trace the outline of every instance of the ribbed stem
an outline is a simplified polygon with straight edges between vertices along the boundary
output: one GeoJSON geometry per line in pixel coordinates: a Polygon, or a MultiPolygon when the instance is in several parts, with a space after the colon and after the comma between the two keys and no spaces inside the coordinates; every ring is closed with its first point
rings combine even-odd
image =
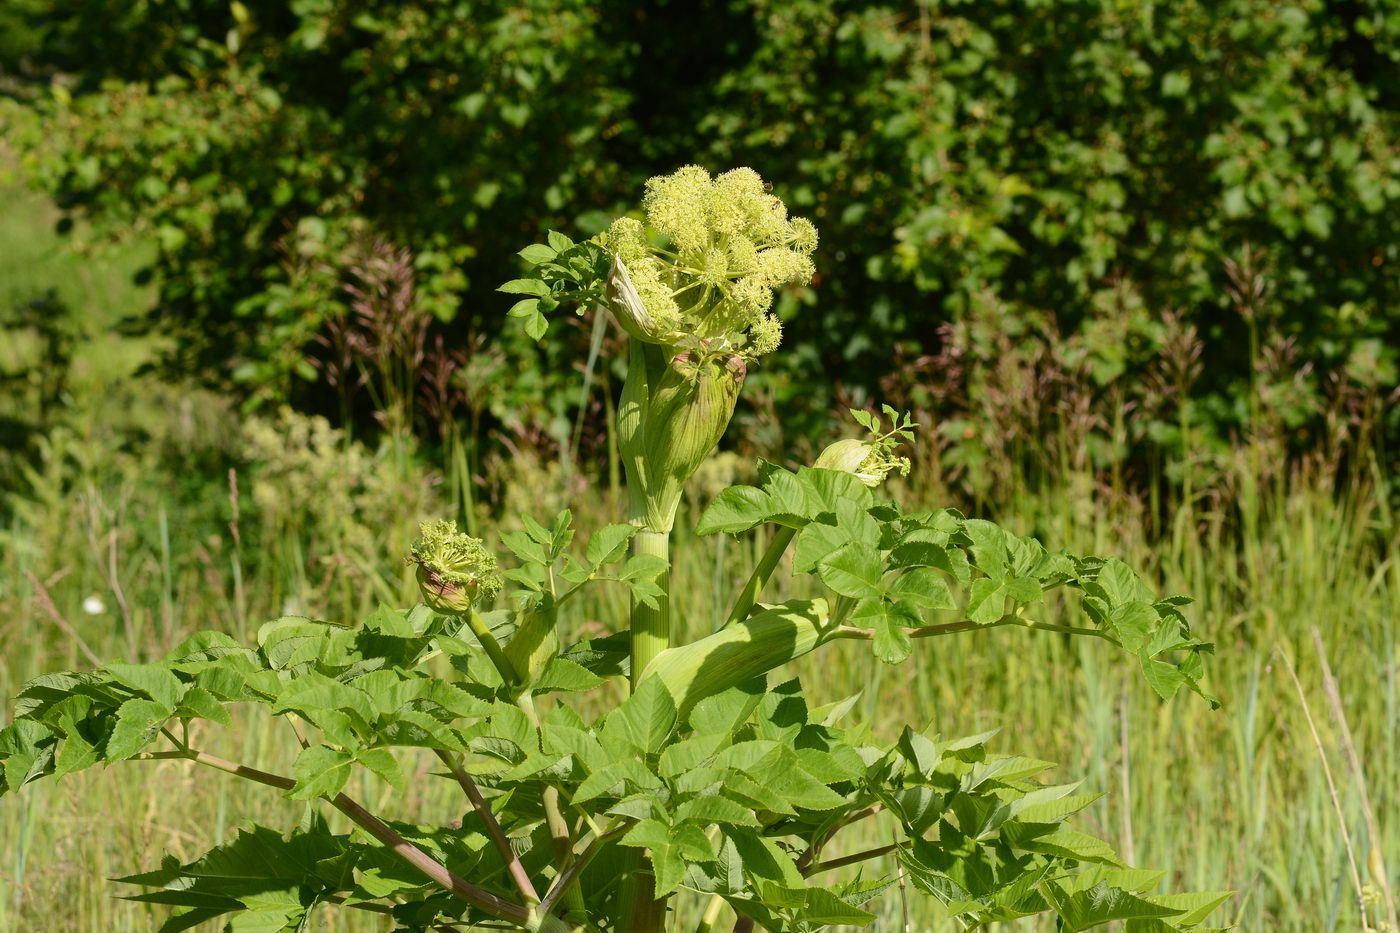
{"type": "MultiPolygon", "coordinates": [[[[669,569],[661,574],[656,581],[664,593],[657,599],[658,606],[654,608],[634,599],[631,612],[631,684],[634,690],[638,685],[640,676],[648,663],[670,645],[670,618],[669,607],[670,573],[669,569]]],[[[669,562],[669,533],[652,531],[643,529],[633,537],[633,552],[637,555],[652,555],[669,562]]]]}
{"type": "Polygon", "coordinates": [[[627,873],[623,879],[619,895],[619,921],[615,929],[623,933],[665,933],[669,897],[653,899],[654,883],[653,870],[649,856],[640,850],[632,849],[628,857],[624,869],[627,873]]]}
{"type": "MultiPolygon", "coordinates": [[[[619,896],[620,915],[615,929],[621,933],[664,933],[667,909],[667,898],[653,899],[654,881],[650,859],[643,850],[632,849],[627,853],[619,896]]],[[[631,686],[635,690],[645,667],[670,644],[669,594],[670,590],[670,572],[668,568],[656,581],[664,593],[658,599],[658,607],[654,608],[634,600],[631,615],[631,686]]],[[[669,562],[669,533],[644,530],[633,536],[633,554],[651,554],[669,562]]]]}
{"type": "MultiPolygon", "coordinates": [[[[553,843],[558,866],[562,872],[572,856],[573,841],[560,802],[560,795],[557,788],[551,786],[545,788],[541,794],[546,814],[546,821],[553,843]]],[[[562,891],[564,917],[572,922],[585,919],[586,906],[582,890],[576,885],[571,885],[562,891]]]]}
{"type": "Polygon", "coordinates": [[[753,609],[759,596],[796,534],[796,529],[780,525],[763,556],[739,595],[734,606],[721,628],[745,620],[753,609]]]}

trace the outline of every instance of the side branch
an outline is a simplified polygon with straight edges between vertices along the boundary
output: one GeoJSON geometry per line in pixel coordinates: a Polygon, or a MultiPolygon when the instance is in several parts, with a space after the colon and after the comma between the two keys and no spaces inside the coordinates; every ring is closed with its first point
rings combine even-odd
{"type": "MultiPolygon", "coordinates": [[[[1012,625],[1032,630],[1098,637],[1121,648],[1120,641],[1105,631],[1097,629],[1041,623],[1015,616],[1007,616],[995,622],[981,623],[968,620],[949,623],[906,628],[907,635],[911,638],[926,638],[977,630],[983,630],[1012,625]]],[[[842,625],[830,635],[834,639],[870,640],[874,638],[874,629],[842,625]]]]}
{"type": "Polygon", "coordinates": [[[805,876],[812,872],[812,865],[823,848],[838,832],[855,823],[874,815],[882,810],[884,805],[877,803],[863,809],[849,814],[816,836],[799,858],[797,864],[798,871],[805,876]]]}
{"type": "MultiPolygon", "coordinates": [[[[457,875],[406,839],[347,795],[341,793],[327,800],[338,810],[426,877],[462,900],[500,919],[524,926],[533,919],[530,911],[473,884],[457,875]]],[[[293,779],[267,772],[192,749],[177,752],[148,755],[143,758],[182,758],[259,783],[285,790],[291,790],[296,783],[293,779]]]]}
{"type": "Polygon", "coordinates": [[[515,686],[520,678],[484,619],[473,609],[465,615],[469,627],[504,681],[509,686],[515,686]]]}
{"type": "Polygon", "coordinates": [[[805,872],[807,876],[880,857],[899,848],[898,844],[889,844],[864,851],[826,861],[816,862],[805,872]]]}
{"type": "Polygon", "coordinates": [[[483,822],[488,835],[505,861],[514,882],[528,903],[540,903],[540,898],[519,858],[511,847],[500,825],[476,784],[454,755],[438,748],[435,753],[449,768],[483,822]]]}
{"type": "Polygon", "coordinates": [[[584,871],[600,851],[604,844],[623,834],[624,830],[620,828],[603,833],[596,837],[588,846],[559,876],[540,906],[541,913],[548,914],[560,900],[568,894],[584,871]]]}
{"type": "Polygon", "coordinates": [[[775,532],[772,540],[746,583],[729,615],[720,628],[743,621],[753,609],[761,592],[796,534],[796,529],[786,526],[779,526],[775,532]]]}
{"type": "MultiPolygon", "coordinates": [[[[932,637],[980,629],[987,629],[1015,623],[1007,619],[990,623],[981,623],[969,621],[915,627],[906,629],[908,635],[912,638],[932,637]]],[[[870,640],[874,638],[874,629],[843,625],[834,632],[832,637],[849,639],[870,640]]]]}

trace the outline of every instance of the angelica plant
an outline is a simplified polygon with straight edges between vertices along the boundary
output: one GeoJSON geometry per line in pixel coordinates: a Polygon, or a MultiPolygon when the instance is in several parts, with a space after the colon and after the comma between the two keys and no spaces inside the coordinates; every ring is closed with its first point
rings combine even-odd
{"type": "Polygon", "coordinates": [[[797,470],[760,461],[756,485],[723,489],[697,519],[696,534],[767,535],[767,548],[705,637],[678,645],[670,632],[669,542],[682,489],[726,429],[748,368],[780,346],[773,291],[810,281],[816,229],[788,212],[749,168],[712,177],[694,165],[648,183],[641,218],[620,217],[603,236],[579,244],[558,233],[521,252],[531,271],[502,288],[525,297],[511,311],[538,338],[561,307],[603,308],[628,335],[628,368],[619,413],[629,493],[626,520],[580,534],[569,511],[479,540],[442,521],[425,521],[410,555],[422,602],[406,611],[383,607],[356,625],[290,616],[264,624],[250,646],[217,631],[193,635],[159,662],[45,675],[25,685],[0,736],[0,794],[103,763],[175,760],[269,786],[296,803],[301,819],[282,828],[252,826],[188,864],[176,858],[120,880],[147,889],[133,898],[170,906],[166,932],[222,919],[226,930],[301,931],[319,909],[375,911],[404,932],[488,928],[655,933],[674,926],[678,891],[702,897],[692,929],[802,931],[872,922],[871,906],[902,878],[961,930],[1042,914],[1070,932],[1122,921],[1129,933],[1197,931],[1229,893],[1151,894],[1162,874],[1127,868],[1107,843],[1072,827],[1069,820],[1097,797],[1041,778],[1051,763],[999,751],[992,736],[944,737],[953,723],[911,724],[887,742],[868,725],[846,722],[850,701],[812,708],[799,682],[773,677],[785,663],[812,652],[868,649],[881,663],[904,664],[924,638],[969,637],[996,627],[1097,637],[1122,648],[1165,701],[1184,688],[1200,695],[1207,644],[1193,635],[1179,596],[1160,597],[1122,561],[1074,555],[950,509],[907,509],[883,495],[887,477],[911,468],[899,451],[918,426],[900,412],[852,413],[867,434],[838,442],[797,470]],[[345,790],[362,770],[401,790],[423,754],[464,796],[462,820],[425,826],[374,813],[345,790]],[[254,705],[289,723],[285,737],[299,750],[289,775],[220,754],[236,705],[254,705]],[[567,642],[579,592],[617,586],[630,593],[630,611],[609,636],[567,642]],[[1063,589],[1085,617],[1079,625],[1045,622],[1044,595],[1063,589]],[[814,597],[763,602],[785,560],[814,597]],[[855,826],[892,841],[871,849],[851,845],[855,826]],[[348,832],[331,828],[326,807],[348,819],[348,832]]]}

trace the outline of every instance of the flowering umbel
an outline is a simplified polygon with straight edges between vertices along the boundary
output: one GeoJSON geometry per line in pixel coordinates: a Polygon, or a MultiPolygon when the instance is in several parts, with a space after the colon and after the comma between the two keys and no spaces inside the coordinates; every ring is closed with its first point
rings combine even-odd
{"type": "Polygon", "coordinates": [[[502,284],[500,291],[526,296],[508,312],[523,321],[526,333],[538,340],[548,329],[545,313],[569,302],[581,313],[591,304],[602,303],[630,336],[628,370],[618,414],[619,444],[626,463],[632,522],[651,532],[669,532],[684,484],[713,449],[729,424],[748,366],[779,347],[783,327],[773,311],[775,289],[811,282],[815,271],[811,257],[819,239],[813,223],[793,216],[752,168],[736,168],[713,177],[700,166],[690,165],[648,180],[642,203],[645,220],[620,216],[607,231],[581,244],[552,231],[548,243],[529,246],[519,254],[532,268],[529,276],[502,284]]]}
{"type": "Polygon", "coordinates": [[[681,349],[735,355],[749,361],[773,352],[781,341],[781,324],[771,312],[774,290],[788,284],[807,284],[815,273],[810,256],[817,246],[817,229],[805,218],[789,218],[784,203],[772,195],[759,175],[750,168],[737,168],[713,178],[702,167],[691,165],[648,181],[643,203],[647,224],[626,216],[615,220],[606,235],[606,247],[614,262],[606,290],[609,309],[632,337],[650,343],[681,349]],[[654,246],[646,227],[668,239],[667,246],[654,246]]]}
{"type": "Polygon", "coordinates": [[[458,532],[455,522],[440,520],[420,523],[420,536],[412,547],[409,560],[417,565],[416,577],[425,603],[437,611],[457,615],[468,613],[474,604],[490,604],[502,586],[495,558],[481,540],[458,532]]]}
{"type": "Polygon", "coordinates": [[[626,217],[615,220],[603,241],[612,261],[605,292],[607,307],[632,338],[629,369],[619,413],[620,446],[627,462],[633,521],[653,531],[669,531],[684,484],[710,453],[728,425],[749,364],[779,347],[782,326],[772,311],[774,289],[790,284],[806,284],[814,274],[810,255],[817,245],[816,227],[803,218],[788,218],[787,209],[751,168],[737,168],[713,178],[701,167],[692,165],[648,181],[643,203],[647,223],[626,217]]]}

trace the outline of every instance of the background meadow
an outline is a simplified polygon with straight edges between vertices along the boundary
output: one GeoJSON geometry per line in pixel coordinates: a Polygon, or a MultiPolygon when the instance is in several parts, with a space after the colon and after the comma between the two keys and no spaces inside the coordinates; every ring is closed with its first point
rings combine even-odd
{"type": "MultiPolygon", "coordinates": [[[[1206,686],[1225,702],[1217,713],[1186,697],[1165,705],[1098,642],[1012,629],[926,642],[897,670],[839,646],[790,666],[822,703],[855,693],[862,716],[959,735],[999,727],[1003,747],[1041,754],[1103,796],[1085,818],[1134,863],[1169,870],[1165,887],[1239,891],[1223,913],[1246,931],[1360,930],[1356,884],[1384,900],[1400,886],[1400,580],[1399,409],[1400,19],[1385,3],[1143,2],[859,4],[820,0],[637,7],[610,3],[111,3],[9,4],[0,28],[0,694],[42,671],[157,656],[201,627],[243,634],[284,613],[349,620],[417,597],[404,557],[421,518],[449,516],[480,533],[571,507],[582,524],[619,520],[624,510],[613,425],[621,333],[588,313],[535,348],[504,315],[511,299],[492,290],[520,268],[512,252],[552,228],[589,235],[632,201],[644,178],[696,160],[715,170],[750,163],[822,231],[816,282],[781,296],[786,348],[751,375],[729,436],[690,488],[680,528],[724,485],[750,479],[757,456],[796,466],[851,426],[845,408],[893,404],[925,425],[900,497],[927,507],[951,505],[1080,551],[1120,554],[1169,590],[1193,594],[1192,625],[1218,646],[1206,686]]],[[[108,878],[173,853],[187,859],[249,820],[290,827],[304,806],[165,761],[38,784],[0,802],[0,930],[157,930],[163,915],[108,878]]],[[[699,634],[764,541],[681,537],[675,546],[679,626],[699,634]]],[[[461,804],[424,756],[407,796],[369,782],[356,794],[405,819],[451,820],[461,804]]],[[[293,750],[252,718],[207,744],[285,772],[293,750]]],[[[593,634],[620,616],[622,591],[576,603],[569,626],[593,634]]],[[[876,928],[945,929],[915,899],[876,928]]],[[[378,917],[323,914],[317,930],[377,930],[378,917]]]]}

